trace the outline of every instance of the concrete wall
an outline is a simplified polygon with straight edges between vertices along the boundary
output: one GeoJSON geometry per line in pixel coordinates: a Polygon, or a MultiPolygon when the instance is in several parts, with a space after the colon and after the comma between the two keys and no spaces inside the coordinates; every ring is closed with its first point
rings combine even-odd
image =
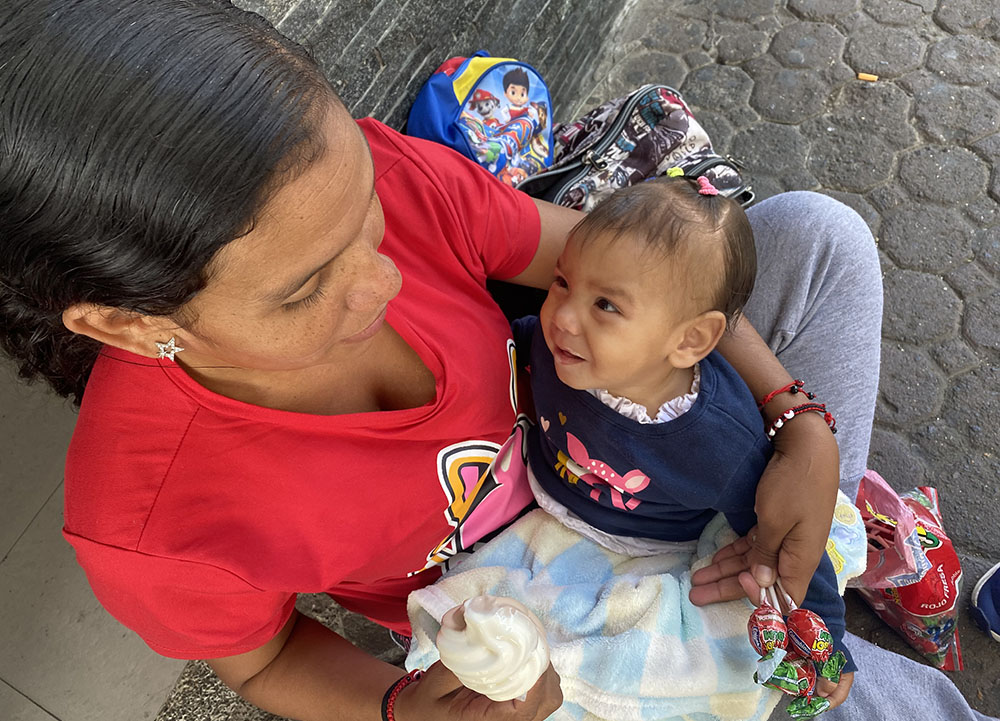
{"type": "Polygon", "coordinates": [[[624,0],[236,0],[236,4],[264,15],[286,35],[309,48],[355,117],[371,115],[401,130],[417,90],[442,61],[484,49],[496,56],[517,58],[533,65],[546,81],[552,94],[555,120],[567,120],[559,110],[572,109],[581,95],[588,92],[594,63],[615,18],[625,4],[624,0]]]}

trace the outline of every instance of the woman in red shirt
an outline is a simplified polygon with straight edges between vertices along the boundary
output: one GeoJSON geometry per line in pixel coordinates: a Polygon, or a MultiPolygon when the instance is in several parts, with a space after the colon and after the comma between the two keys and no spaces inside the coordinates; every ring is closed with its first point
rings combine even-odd
{"type": "MultiPolygon", "coordinates": [[[[485,289],[487,277],[542,288],[550,284],[555,258],[579,214],[522,196],[450,151],[400,135],[373,120],[353,121],[309,56],[257,16],[213,0],[85,0],[45,3],[15,0],[0,10],[3,165],[0,169],[0,300],[4,348],[28,379],[42,378],[83,405],[66,467],[66,534],[103,605],[163,655],[206,659],[226,683],[263,709],[301,719],[372,719],[398,672],[293,610],[297,592],[325,591],[345,605],[405,634],[405,594],[436,579],[440,563],[515,517],[527,503],[509,326],[485,289]]],[[[824,546],[838,483],[837,447],[821,417],[809,413],[783,430],[758,495],[759,528],[702,576],[692,596],[703,603],[739,596],[757,580],[769,583],[777,566],[791,593],[801,599],[824,546]]],[[[523,703],[496,704],[467,690],[439,665],[398,697],[401,718],[545,718],[560,704],[558,678],[550,668],[523,703]]],[[[792,379],[746,321],[719,346],[758,398],[792,379]]],[[[772,418],[796,401],[786,392],[764,408],[772,418]]]]}

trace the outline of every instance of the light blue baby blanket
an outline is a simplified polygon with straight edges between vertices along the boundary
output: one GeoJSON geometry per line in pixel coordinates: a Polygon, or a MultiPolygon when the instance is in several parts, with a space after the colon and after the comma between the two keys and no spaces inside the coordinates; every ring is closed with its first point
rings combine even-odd
{"type": "Polygon", "coordinates": [[[753,683],[757,658],[747,639],[747,623],[753,607],[745,600],[697,608],[688,599],[692,566],[704,565],[715,551],[736,537],[721,514],[712,521],[696,543],[678,544],[676,551],[638,559],[613,553],[571,531],[542,510],[532,511],[451,570],[432,586],[411,593],[407,604],[414,635],[406,669],[426,668],[439,658],[434,642],[444,612],[467,599],[482,594],[516,598],[534,612],[546,627],[553,665],[560,675],[565,704],[550,718],[554,721],[723,720],[766,719],[781,694],[753,683]]]}

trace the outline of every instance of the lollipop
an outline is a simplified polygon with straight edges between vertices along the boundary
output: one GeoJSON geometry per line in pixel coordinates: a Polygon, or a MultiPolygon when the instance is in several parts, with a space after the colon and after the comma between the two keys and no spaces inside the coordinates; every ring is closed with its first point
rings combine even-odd
{"type": "Polygon", "coordinates": [[[764,591],[762,589],[761,598],[761,603],[753,612],[748,622],[748,631],[750,643],[760,656],[765,656],[773,650],[786,648],[787,642],[787,628],[779,611],[767,601],[764,591]]]}
{"type": "Polygon", "coordinates": [[[549,665],[549,652],[544,629],[539,621],[528,609],[514,599],[486,596],[477,596],[450,610],[444,616],[436,641],[442,663],[456,675],[463,685],[496,701],[505,701],[525,696],[549,665]]]}
{"type": "Polygon", "coordinates": [[[819,615],[807,609],[797,607],[778,579],[777,585],[786,603],[790,610],[786,620],[788,636],[788,644],[797,655],[821,663],[826,662],[833,652],[833,638],[825,623],[819,615]]]}
{"type": "Polygon", "coordinates": [[[822,663],[829,659],[833,651],[833,638],[821,617],[809,610],[802,608],[796,608],[788,614],[787,622],[789,642],[800,656],[822,663]]]}
{"type": "Polygon", "coordinates": [[[846,658],[842,652],[833,653],[833,639],[823,620],[814,612],[797,607],[778,580],[777,585],[790,611],[786,620],[782,620],[777,595],[773,589],[762,590],[760,604],[750,617],[748,628],[751,645],[761,655],[754,678],[756,682],[796,697],[786,709],[793,719],[808,719],[820,714],[831,705],[827,699],[813,696],[819,676],[838,683],[846,658]]]}

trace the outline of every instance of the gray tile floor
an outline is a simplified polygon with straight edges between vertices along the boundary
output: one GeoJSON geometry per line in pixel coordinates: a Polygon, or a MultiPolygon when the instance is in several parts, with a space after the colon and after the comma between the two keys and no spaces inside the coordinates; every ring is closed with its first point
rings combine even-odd
{"type": "Polygon", "coordinates": [[[160,658],[107,614],[95,600],[68,544],[62,539],[62,466],[76,414],[68,404],[45,392],[41,386],[27,387],[18,381],[8,365],[0,365],[0,631],[0,720],[11,721],[132,721],[154,718],[179,674],[184,662],[160,658]]]}

